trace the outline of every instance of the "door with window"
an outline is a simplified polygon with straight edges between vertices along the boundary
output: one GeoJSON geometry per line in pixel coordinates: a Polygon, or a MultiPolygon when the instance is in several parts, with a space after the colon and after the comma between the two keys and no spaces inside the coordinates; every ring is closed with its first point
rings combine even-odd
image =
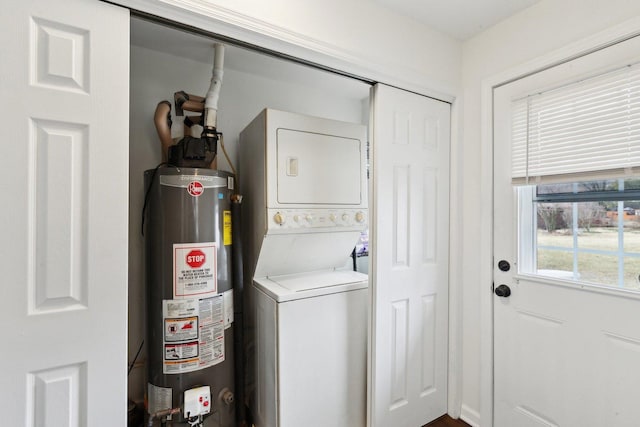
{"type": "Polygon", "coordinates": [[[635,38],[494,89],[494,427],[582,426],[636,427],[640,418],[640,253],[640,41],[635,38]]]}

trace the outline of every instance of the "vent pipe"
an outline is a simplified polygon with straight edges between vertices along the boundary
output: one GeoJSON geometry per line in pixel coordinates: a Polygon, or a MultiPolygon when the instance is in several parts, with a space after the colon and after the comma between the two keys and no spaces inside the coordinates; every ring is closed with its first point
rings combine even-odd
{"type": "Polygon", "coordinates": [[[217,125],[217,115],[219,95],[222,83],[224,59],[224,45],[215,42],[214,47],[214,56],[212,77],[209,89],[206,95],[205,106],[205,120],[204,127],[209,128],[216,129],[217,125]]]}

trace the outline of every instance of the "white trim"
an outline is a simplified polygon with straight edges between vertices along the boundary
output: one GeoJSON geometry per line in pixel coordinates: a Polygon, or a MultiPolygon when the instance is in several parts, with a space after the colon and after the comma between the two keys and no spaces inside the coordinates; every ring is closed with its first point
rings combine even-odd
{"type": "Polygon", "coordinates": [[[472,409],[465,405],[462,405],[461,414],[459,418],[468,424],[472,427],[480,427],[480,414],[472,409]]]}
{"type": "Polygon", "coordinates": [[[418,71],[387,61],[364,57],[360,52],[350,51],[340,46],[327,43],[247,15],[239,13],[203,0],[110,0],[115,4],[224,36],[280,53],[373,81],[400,88],[451,103],[459,89],[443,82],[430,79],[418,71]]]}
{"type": "Polygon", "coordinates": [[[481,90],[481,171],[480,194],[486,194],[490,202],[481,204],[480,217],[480,282],[481,286],[480,301],[480,420],[489,420],[482,425],[487,427],[493,425],[493,295],[491,291],[493,276],[493,152],[492,148],[493,130],[492,122],[493,108],[492,86],[483,82],[481,90]]]}
{"type": "Polygon", "coordinates": [[[450,206],[449,210],[450,214],[449,271],[449,341],[448,346],[449,350],[448,379],[448,414],[453,418],[459,418],[461,414],[462,398],[462,363],[463,333],[462,327],[463,323],[462,316],[462,276],[459,268],[453,268],[454,263],[462,259],[462,244],[463,229],[462,208],[463,204],[461,187],[462,179],[462,155],[461,144],[452,142],[461,140],[460,129],[463,101],[459,97],[453,103],[451,109],[451,134],[450,155],[450,206]]]}
{"type": "Polygon", "coordinates": [[[536,274],[522,273],[518,274],[514,274],[513,279],[517,284],[520,281],[530,282],[536,284],[564,288],[568,288],[576,291],[594,293],[608,295],[628,299],[640,300],[640,292],[633,290],[616,287],[584,282],[549,277],[536,274]]]}
{"type": "Polygon", "coordinates": [[[489,291],[493,278],[493,240],[492,236],[493,224],[493,89],[499,86],[531,74],[535,73],[626,39],[640,32],[640,17],[635,17],[621,24],[569,45],[519,66],[504,71],[484,80],[481,87],[481,194],[490,195],[491,203],[482,204],[480,216],[481,222],[480,257],[481,255],[480,281],[486,292],[481,292],[480,301],[481,324],[480,385],[480,419],[483,427],[493,426],[493,294],[489,291]]]}

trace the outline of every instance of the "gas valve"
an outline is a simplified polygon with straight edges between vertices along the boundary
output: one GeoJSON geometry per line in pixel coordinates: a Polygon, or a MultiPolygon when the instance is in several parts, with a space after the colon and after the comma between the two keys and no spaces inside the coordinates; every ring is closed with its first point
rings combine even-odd
{"type": "Polygon", "coordinates": [[[211,394],[209,386],[203,386],[184,391],[184,417],[188,419],[204,415],[209,414],[211,410],[211,394]]]}

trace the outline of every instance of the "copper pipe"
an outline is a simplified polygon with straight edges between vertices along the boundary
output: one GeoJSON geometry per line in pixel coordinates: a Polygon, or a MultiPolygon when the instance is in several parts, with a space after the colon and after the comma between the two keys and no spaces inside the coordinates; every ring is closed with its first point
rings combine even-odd
{"type": "Polygon", "coordinates": [[[150,414],[148,422],[148,427],[152,427],[154,419],[160,419],[167,416],[172,416],[172,415],[180,413],[181,409],[182,408],[173,408],[171,409],[163,410],[150,414]]]}
{"type": "Polygon", "coordinates": [[[206,98],[195,95],[186,93],[185,91],[174,92],[174,99],[176,114],[178,116],[185,115],[183,110],[199,112],[203,111],[204,106],[199,104],[204,104],[206,98]]]}
{"type": "Polygon", "coordinates": [[[197,102],[204,103],[205,99],[205,97],[200,96],[192,94],[187,94],[188,96],[188,100],[197,102]]]}
{"type": "Polygon", "coordinates": [[[204,102],[205,98],[197,95],[191,94],[189,94],[183,91],[179,91],[174,93],[174,102],[181,102],[191,100],[191,101],[200,102],[204,102]]]}
{"type": "Polygon", "coordinates": [[[170,146],[174,143],[171,137],[171,104],[165,100],[157,104],[154,116],[154,121],[157,132],[161,142],[162,162],[166,162],[168,158],[168,151],[170,146]]]}
{"type": "Polygon", "coordinates": [[[181,108],[184,110],[194,112],[202,112],[204,109],[204,103],[191,100],[186,100],[188,101],[184,101],[181,105],[181,108]]]}

